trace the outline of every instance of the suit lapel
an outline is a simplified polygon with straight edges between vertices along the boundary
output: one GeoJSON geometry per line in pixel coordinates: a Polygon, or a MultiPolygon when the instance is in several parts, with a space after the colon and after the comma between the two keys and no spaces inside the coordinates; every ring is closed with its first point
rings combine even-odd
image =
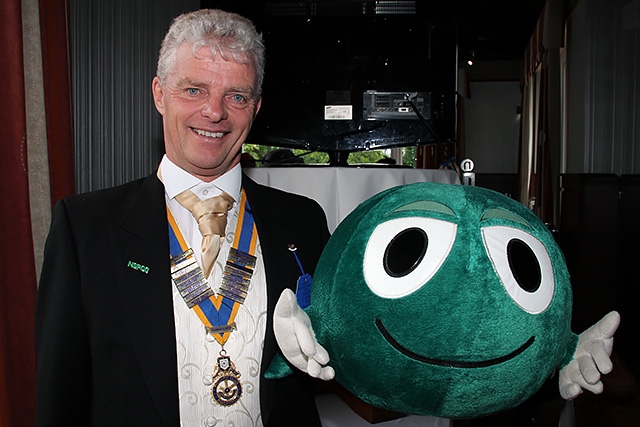
{"type": "Polygon", "coordinates": [[[163,186],[154,174],[145,179],[134,196],[132,204],[119,226],[115,226],[112,233],[115,252],[119,258],[116,269],[117,281],[128,318],[139,365],[159,414],[167,426],[179,425],[179,412],[175,331],[169,261],[169,252],[166,208],[163,186]]]}
{"type": "MultiPolygon", "coordinates": [[[[274,193],[269,195],[267,190],[266,190],[243,174],[243,186],[245,189],[249,203],[253,211],[262,248],[263,261],[265,265],[265,269],[267,281],[273,276],[272,271],[274,264],[272,258],[273,254],[277,252],[273,246],[279,240],[275,237],[281,234],[283,225],[287,223],[288,217],[291,213],[286,210],[281,208],[277,200],[273,200],[274,193]]],[[[267,286],[268,298],[271,301],[279,298],[281,292],[284,288],[284,284],[279,284],[269,283],[273,286],[267,286]]]]}
{"type": "Polygon", "coordinates": [[[260,385],[261,389],[260,393],[262,420],[269,420],[273,408],[276,385],[274,381],[264,381],[264,372],[278,349],[273,332],[272,319],[275,305],[286,283],[278,279],[278,267],[275,261],[274,254],[278,253],[276,245],[283,244],[278,237],[286,231],[282,229],[286,224],[291,213],[282,208],[278,202],[275,192],[258,184],[243,174],[243,186],[246,192],[248,201],[253,211],[261,246],[267,284],[267,322],[265,339],[261,364],[262,368],[260,385]]]}

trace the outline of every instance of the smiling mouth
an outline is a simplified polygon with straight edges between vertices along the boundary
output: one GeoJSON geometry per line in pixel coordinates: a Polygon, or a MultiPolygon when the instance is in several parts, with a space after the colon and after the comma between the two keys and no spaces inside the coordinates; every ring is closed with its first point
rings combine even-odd
{"type": "Polygon", "coordinates": [[[193,128],[191,128],[194,132],[195,133],[201,136],[203,136],[211,138],[221,138],[226,134],[223,132],[210,132],[205,130],[193,128]]]}
{"type": "Polygon", "coordinates": [[[394,339],[384,326],[380,319],[376,319],[375,323],[378,329],[385,339],[397,350],[404,355],[420,362],[440,366],[460,368],[475,368],[486,367],[498,364],[514,358],[523,352],[532,345],[535,339],[532,335],[524,344],[515,350],[508,354],[500,357],[486,360],[468,362],[449,360],[435,359],[420,355],[404,347],[394,339]]]}

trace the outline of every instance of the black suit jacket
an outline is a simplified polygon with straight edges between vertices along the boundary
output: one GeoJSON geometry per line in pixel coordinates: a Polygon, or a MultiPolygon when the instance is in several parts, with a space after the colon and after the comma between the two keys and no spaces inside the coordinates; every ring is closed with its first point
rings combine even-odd
{"type": "MultiPolygon", "coordinates": [[[[37,384],[36,426],[179,426],[179,414],[176,348],[169,260],[168,230],[163,184],[153,175],[118,187],[67,198],[56,205],[46,246],[36,308],[37,384]],[[128,267],[129,261],[147,267],[141,270],[128,267]]],[[[272,321],[274,306],[284,287],[294,288],[300,271],[287,245],[294,243],[305,269],[312,272],[329,235],[324,213],[317,203],[309,199],[262,186],[243,176],[243,185],[254,214],[262,249],[268,288],[268,316],[262,363],[263,374],[278,349],[273,332],[272,321]]],[[[266,426],[319,425],[309,379],[300,373],[282,380],[260,380],[262,420],[266,426]]]]}

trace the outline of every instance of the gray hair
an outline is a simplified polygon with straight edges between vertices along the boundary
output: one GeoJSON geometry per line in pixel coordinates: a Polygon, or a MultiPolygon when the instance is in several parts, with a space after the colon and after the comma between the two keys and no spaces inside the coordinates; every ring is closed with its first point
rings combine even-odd
{"type": "Polygon", "coordinates": [[[213,56],[219,55],[226,60],[231,60],[243,64],[254,64],[256,73],[256,97],[260,96],[264,74],[265,52],[262,35],[258,33],[253,23],[248,19],[237,14],[213,9],[203,9],[183,14],[174,19],[162,43],[159,54],[157,69],[157,74],[162,85],[175,66],[177,48],[186,42],[191,45],[194,53],[203,46],[209,47],[213,56]]]}

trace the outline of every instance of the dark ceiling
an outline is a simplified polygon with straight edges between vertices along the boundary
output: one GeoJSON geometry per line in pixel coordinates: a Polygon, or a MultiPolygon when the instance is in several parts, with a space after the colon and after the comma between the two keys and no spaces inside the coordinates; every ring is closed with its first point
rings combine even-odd
{"type": "Polygon", "coordinates": [[[237,12],[250,18],[258,23],[277,8],[278,13],[314,15],[322,13],[347,14],[373,10],[381,4],[385,5],[389,8],[400,7],[418,14],[424,14],[436,10],[443,14],[453,14],[458,24],[460,57],[466,61],[464,56],[474,52],[477,60],[520,60],[526,48],[546,0],[418,0],[382,1],[360,0],[242,0],[201,0],[202,7],[217,7],[237,12]]]}
{"type": "Polygon", "coordinates": [[[521,59],[528,44],[546,0],[456,0],[456,13],[459,24],[459,47],[461,51],[461,56],[474,51],[478,60],[517,60],[521,59]]]}
{"type": "Polygon", "coordinates": [[[458,42],[460,66],[465,68],[467,81],[520,81],[522,70],[521,62],[544,6],[546,0],[456,0],[456,14],[458,22],[459,38],[458,42]],[[471,67],[466,62],[471,59],[475,62],[471,67]]]}
{"type": "Polygon", "coordinates": [[[260,29],[260,24],[275,16],[307,17],[312,19],[316,16],[333,16],[340,17],[360,15],[383,16],[391,11],[395,11],[395,17],[414,15],[431,18],[454,20],[457,24],[458,38],[458,53],[461,66],[466,67],[468,81],[481,81],[519,80],[521,72],[520,63],[544,6],[546,0],[404,0],[388,1],[352,0],[201,0],[201,7],[221,8],[239,13],[252,19],[260,29]],[[469,59],[473,59],[475,64],[471,67],[465,64],[469,59]]]}

